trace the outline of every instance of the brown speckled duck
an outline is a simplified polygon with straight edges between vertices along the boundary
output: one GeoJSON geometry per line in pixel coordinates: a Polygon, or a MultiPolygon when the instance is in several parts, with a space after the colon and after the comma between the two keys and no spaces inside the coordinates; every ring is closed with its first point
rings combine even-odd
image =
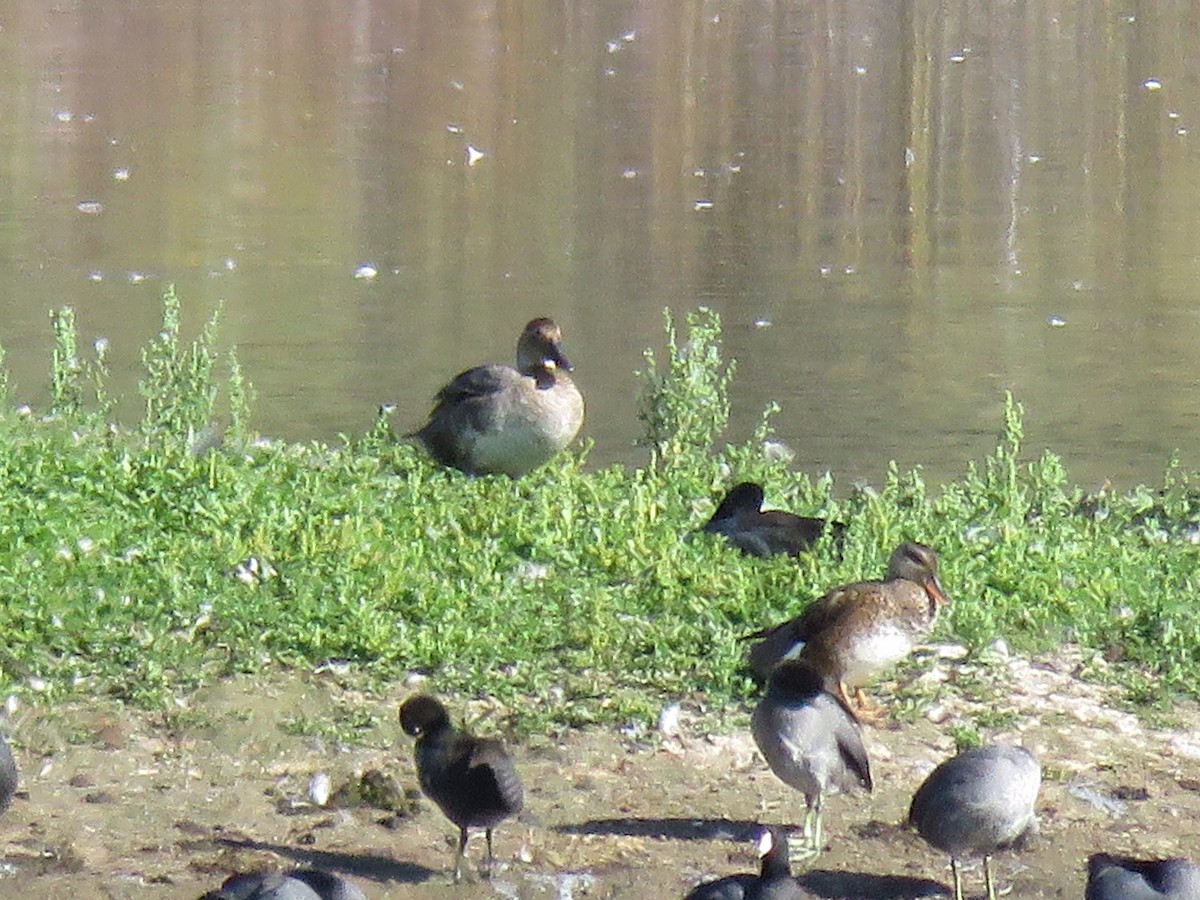
{"type": "Polygon", "coordinates": [[[517,814],[523,807],[523,788],[511,758],[499,741],[475,737],[452,726],[447,710],[435,697],[419,695],[404,701],[399,710],[400,725],[407,734],[416,738],[415,759],[419,782],[423,791],[459,829],[460,835],[455,861],[454,878],[459,881],[470,828],[485,828],[488,857],[487,871],[490,875],[494,861],[493,846],[493,830],[503,820],[517,814]]]}
{"type": "Polygon", "coordinates": [[[519,477],[550,460],[570,443],[579,431],[584,417],[584,400],[568,373],[572,368],[561,348],[561,328],[550,318],[537,318],[527,324],[517,343],[517,368],[496,364],[480,366],[461,373],[439,391],[427,424],[412,434],[438,462],[474,475],[499,474],[519,477]]]}
{"type": "Polygon", "coordinates": [[[860,688],[874,675],[904,657],[932,629],[939,607],[949,602],[937,578],[938,562],[936,552],[924,545],[911,541],[901,544],[891,555],[886,580],[860,582],[838,587],[810,604],[800,615],[784,623],[746,636],[761,639],[749,649],[750,670],[758,679],[766,681],[773,667],[785,658],[797,655],[832,680],[841,699],[849,705],[847,686],[857,689],[860,710],[867,704],[860,688]]]}
{"type": "Polygon", "coordinates": [[[702,529],[706,533],[721,534],[732,545],[748,555],[763,557],[779,554],[796,555],[811,548],[828,528],[837,544],[842,541],[846,527],[842,522],[828,522],[822,518],[805,517],[781,510],[761,511],[765,493],[761,486],[752,482],[742,482],[733,487],[724,497],[714,514],[702,529]]]}

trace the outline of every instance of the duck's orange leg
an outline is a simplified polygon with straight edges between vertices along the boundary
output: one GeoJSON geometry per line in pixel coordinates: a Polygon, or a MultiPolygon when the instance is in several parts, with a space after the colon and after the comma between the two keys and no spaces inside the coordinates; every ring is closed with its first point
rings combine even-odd
{"type": "Polygon", "coordinates": [[[882,705],[868,698],[861,686],[855,689],[855,707],[851,707],[845,692],[844,684],[839,684],[839,688],[848,707],[856,709],[855,716],[860,722],[869,723],[877,723],[886,719],[886,710],[882,705]]]}

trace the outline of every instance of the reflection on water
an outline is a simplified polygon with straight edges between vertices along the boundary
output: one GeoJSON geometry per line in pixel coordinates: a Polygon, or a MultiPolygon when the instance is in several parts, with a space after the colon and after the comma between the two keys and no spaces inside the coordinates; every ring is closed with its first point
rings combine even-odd
{"type": "Polygon", "coordinates": [[[49,354],[48,308],[74,304],[85,336],[108,336],[130,396],[137,346],[157,328],[158,294],[172,280],[197,324],[218,303],[258,394],[256,427],[292,439],[363,431],[381,400],[395,400],[399,425],[419,424],[438,385],[469,363],[510,359],[516,332],[534,314],[557,317],[587,398],[595,461],[636,460],[635,377],[644,346],[661,346],[661,309],[712,305],[725,317],[728,351],[739,359],[733,438],[745,437],[769,399],[782,403],[778,434],[797,450],[796,466],[878,481],[888,460],[925,465],[931,478],[953,477],[993,446],[1005,388],[1027,405],[1029,445],[1056,448],[1077,480],[1156,480],[1175,447],[1191,467],[1200,424],[1197,220],[1200,188],[1200,3],[828,1],[570,4],[480,2],[123,3],[112,0],[13,0],[0,11],[1,274],[6,298],[1,334],[20,400],[40,400],[49,354]]]}

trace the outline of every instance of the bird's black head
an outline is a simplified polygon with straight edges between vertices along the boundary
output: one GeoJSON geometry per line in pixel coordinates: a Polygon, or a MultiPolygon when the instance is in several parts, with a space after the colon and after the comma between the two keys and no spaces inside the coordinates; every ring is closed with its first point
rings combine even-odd
{"type": "Polygon", "coordinates": [[[760,511],[764,498],[764,492],[761,486],[752,482],[742,482],[730,489],[719,505],[710,522],[718,522],[734,518],[739,515],[760,511]]]}
{"type": "Polygon", "coordinates": [[[800,658],[788,658],[777,664],[771,671],[768,682],[768,689],[789,698],[800,699],[814,697],[823,691],[835,686],[830,678],[820,672],[808,661],[800,658]]]}
{"type": "Polygon", "coordinates": [[[450,723],[449,715],[442,703],[432,696],[419,695],[404,701],[399,710],[399,717],[402,728],[409,736],[417,737],[449,727],[450,723]]]}

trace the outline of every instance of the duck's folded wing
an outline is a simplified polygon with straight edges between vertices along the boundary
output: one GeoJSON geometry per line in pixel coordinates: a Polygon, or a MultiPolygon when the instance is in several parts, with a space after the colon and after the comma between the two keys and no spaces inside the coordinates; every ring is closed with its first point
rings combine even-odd
{"type": "Polygon", "coordinates": [[[500,392],[523,376],[510,367],[496,364],[476,367],[459,374],[441,389],[435,397],[436,406],[450,405],[476,398],[486,397],[500,392]]]}
{"type": "Polygon", "coordinates": [[[500,743],[494,740],[480,740],[473,749],[467,766],[468,780],[480,798],[486,797],[492,805],[506,809],[510,814],[519,812],[523,806],[523,787],[511,758],[500,743]]]}
{"type": "MultiPolygon", "coordinates": [[[[859,785],[869,792],[873,791],[873,781],[870,769],[869,759],[858,728],[851,720],[840,723],[836,730],[836,738],[838,750],[848,773],[853,774],[859,785]]],[[[838,785],[846,790],[850,785],[838,785]]]]}

